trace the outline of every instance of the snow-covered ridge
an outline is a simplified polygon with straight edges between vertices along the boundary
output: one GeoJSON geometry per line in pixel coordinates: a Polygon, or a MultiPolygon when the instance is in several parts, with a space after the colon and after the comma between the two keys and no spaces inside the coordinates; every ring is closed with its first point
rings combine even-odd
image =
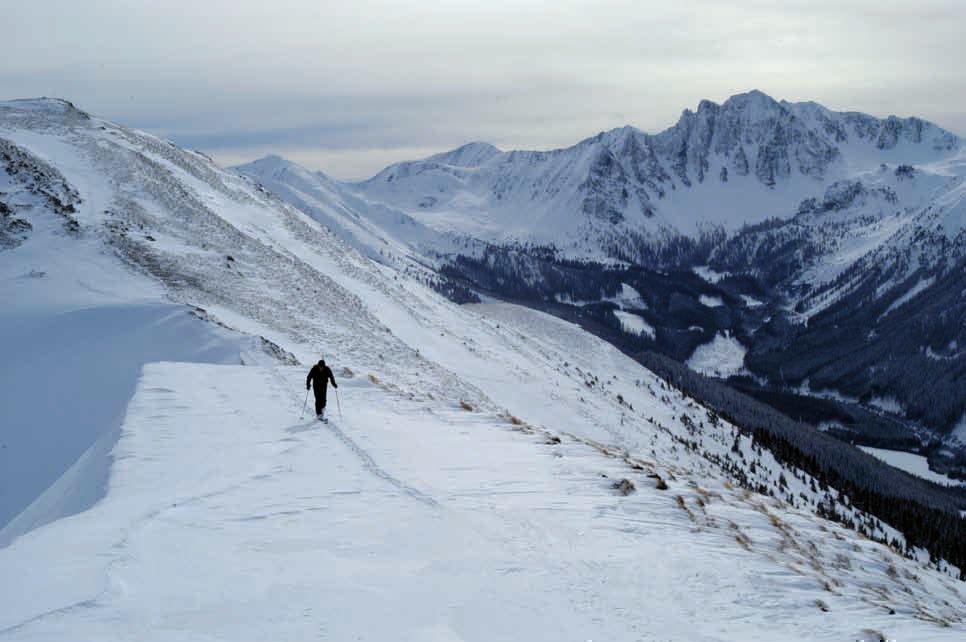
{"type": "Polygon", "coordinates": [[[660,636],[741,639],[764,633],[771,639],[837,639],[869,627],[912,639],[957,639],[963,635],[963,599],[948,575],[814,515],[820,506],[831,506],[879,537],[903,539],[789,466],[625,355],[572,324],[512,305],[455,306],[393,262],[375,263],[334,231],[246,179],[159,139],[96,119],[58,118],[30,109],[0,117],[0,137],[56,169],[79,196],[76,233],[63,230],[60,216],[42,203],[19,211],[35,228],[17,247],[0,252],[0,288],[5,302],[31,295],[36,314],[49,315],[45,302],[84,306],[91,302],[182,304],[204,309],[199,315],[269,348],[257,365],[151,364],[144,368],[120,430],[107,496],[92,509],[28,532],[0,551],[0,566],[22,581],[0,588],[0,638],[103,639],[261,636],[266,638],[347,637],[486,640],[505,622],[506,636],[635,639],[651,626],[660,636]],[[340,389],[328,431],[300,420],[305,372],[266,359],[288,353],[307,364],[322,354],[334,365],[340,389]],[[775,493],[773,499],[736,486],[738,479],[775,493]]]}
{"type": "Polygon", "coordinates": [[[367,256],[381,262],[397,262],[402,266],[415,266],[436,252],[455,251],[456,247],[451,238],[424,225],[402,211],[389,206],[369,202],[321,172],[313,172],[297,164],[276,156],[271,156],[234,168],[240,173],[254,180],[262,187],[281,197],[333,231],[342,239],[367,256]]]}

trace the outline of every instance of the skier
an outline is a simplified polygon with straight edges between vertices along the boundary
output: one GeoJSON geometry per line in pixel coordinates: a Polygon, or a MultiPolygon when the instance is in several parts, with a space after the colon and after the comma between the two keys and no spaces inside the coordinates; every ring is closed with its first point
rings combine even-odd
{"type": "Polygon", "coordinates": [[[307,376],[306,383],[306,389],[314,388],[316,415],[319,420],[327,423],[327,419],[324,418],[324,412],[326,404],[326,394],[329,381],[331,381],[334,388],[338,388],[332,371],[326,364],[324,359],[320,359],[310,370],[307,376]]]}

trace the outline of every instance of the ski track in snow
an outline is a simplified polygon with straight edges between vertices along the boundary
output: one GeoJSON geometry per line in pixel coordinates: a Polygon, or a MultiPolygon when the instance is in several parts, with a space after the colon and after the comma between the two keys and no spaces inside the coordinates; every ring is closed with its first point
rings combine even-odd
{"type": "Polygon", "coordinates": [[[434,499],[407,485],[384,470],[373,460],[371,456],[342,431],[337,425],[331,423],[326,427],[334,433],[338,438],[362,463],[365,468],[374,475],[394,486],[414,499],[434,508],[440,508],[439,503],[434,499]]]}
{"type": "MultiPolygon", "coordinates": [[[[379,466],[369,453],[360,446],[339,428],[337,424],[330,417],[328,423],[323,423],[315,419],[310,420],[322,424],[323,429],[330,431],[339,439],[352,454],[360,460],[365,468],[375,476],[385,481],[419,502],[439,509],[439,503],[433,498],[406,484],[379,466]]],[[[290,390],[288,383],[277,369],[273,369],[273,384],[284,393],[290,390]]],[[[296,427],[289,427],[288,432],[292,433],[310,429],[300,429],[296,427]]],[[[332,407],[327,405],[327,410],[331,414],[332,407]]],[[[337,390],[333,390],[333,396],[337,395],[337,390]]]]}

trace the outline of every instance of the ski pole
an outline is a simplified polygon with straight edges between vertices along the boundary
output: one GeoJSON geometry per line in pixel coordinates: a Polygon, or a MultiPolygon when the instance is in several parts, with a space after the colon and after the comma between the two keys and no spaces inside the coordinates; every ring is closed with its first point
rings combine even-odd
{"type": "Polygon", "coordinates": [[[340,399],[338,391],[338,388],[336,388],[337,407],[338,407],[339,412],[340,420],[342,420],[342,415],[340,399]]]}
{"type": "Polygon", "coordinates": [[[305,409],[307,405],[308,390],[307,388],[305,399],[303,406],[302,411],[300,415],[300,420],[304,419],[304,415],[305,409]]]}

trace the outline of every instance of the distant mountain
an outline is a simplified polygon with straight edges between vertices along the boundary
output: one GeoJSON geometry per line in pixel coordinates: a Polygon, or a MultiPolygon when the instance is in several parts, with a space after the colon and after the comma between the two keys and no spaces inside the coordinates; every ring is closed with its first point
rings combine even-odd
{"type": "Polygon", "coordinates": [[[270,190],[337,233],[361,252],[373,258],[389,261],[394,257],[413,257],[413,247],[447,249],[450,245],[445,235],[428,228],[404,212],[387,206],[369,202],[321,172],[314,172],[277,156],[271,156],[234,168],[239,172],[256,180],[262,186],[270,190]]]}
{"type": "MultiPolygon", "coordinates": [[[[833,111],[813,102],[778,101],[756,90],[729,98],[722,104],[702,100],[695,111],[685,110],[676,125],[653,136],[630,126],[605,132],[563,150],[503,152],[485,143],[474,143],[422,160],[391,165],[366,182],[332,185],[325,177],[312,178],[317,192],[334,193],[353,209],[405,222],[420,233],[404,237],[370,214],[362,214],[386,235],[477,291],[512,298],[574,318],[594,318],[598,332],[613,332],[627,350],[657,350],[685,362],[727,337],[739,362],[719,371],[744,372],[757,386],[838,398],[905,423],[923,447],[935,437],[966,443],[966,303],[961,295],[966,256],[966,148],[960,139],[926,120],[833,111]],[[628,305],[615,303],[625,285],[641,294],[633,313],[645,323],[628,322],[628,305]],[[616,304],[625,308],[620,319],[610,311],[616,304]]],[[[299,196],[285,195],[312,188],[247,167],[239,168],[299,206],[299,196]]],[[[966,449],[956,464],[966,474],[966,449]]]]}
{"type": "Polygon", "coordinates": [[[552,245],[569,256],[643,259],[648,254],[642,247],[679,234],[691,236],[717,228],[732,232],[743,225],[792,216],[801,200],[821,193],[833,183],[886,164],[935,162],[955,156],[962,145],[957,136],[918,118],[877,118],[853,112],[835,113],[814,103],[778,102],[759,91],[732,96],[721,105],[705,100],[693,112],[686,109],[676,125],[653,136],[629,126],[603,133],[565,149],[544,152],[524,151],[503,152],[480,142],[422,160],[393,164],[371,179],[351,186],[369,200],[397,208],[435,229],[498,243],[516,242],[552,245]]]}

